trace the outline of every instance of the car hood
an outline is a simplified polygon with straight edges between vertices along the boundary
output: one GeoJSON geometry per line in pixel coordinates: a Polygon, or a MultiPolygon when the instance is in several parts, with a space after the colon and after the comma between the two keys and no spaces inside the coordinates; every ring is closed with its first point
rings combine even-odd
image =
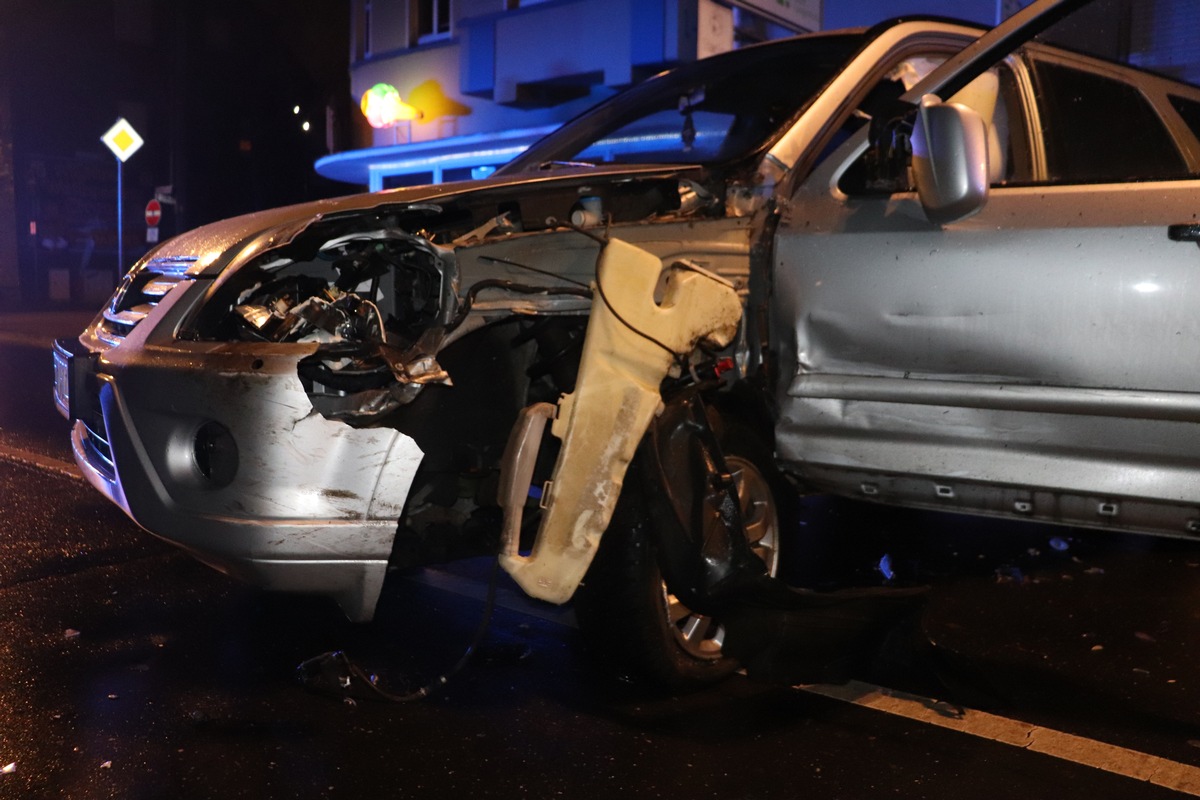
{"type": "Polygon", "coordinates": [[[347,196],[276,208],[235,217],[202,226],[172,238],[147,254],[145,261],[173,261],[188,263],[187,273],[195,277],[215,275],[222,271],[243,248],[254,242],[257,247],[271,247],[284,244],[311,224],[331,216],[391,206],[434,204],[476,192],[528,194],[551,189],[561,189],[564,184],[590,185],[619,182],[635,178],[668,178],[700,170],[699,166],[659,165],[602,165],[595,167],[572,167],[543,172],[497,176],[482,180],[410,187],[347,196]]]}

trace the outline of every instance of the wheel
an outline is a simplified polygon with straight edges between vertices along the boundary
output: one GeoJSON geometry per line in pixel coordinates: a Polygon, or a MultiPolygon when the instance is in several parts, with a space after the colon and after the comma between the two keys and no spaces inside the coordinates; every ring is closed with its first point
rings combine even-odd
{"type": "MultiPolygon", "coordinates": [[[[626,481],[625,490],[588,575],[576,595],[575,609],[583,636],[601,666],[621,679],[678,693],[699,689],[725,678],[739,667],[736,661],[722,653],[724,630],[719,620],[694,613],[675,597],[663,576],[650,517],[635,488],[648,485],[636,460],[626,481]]],[[[788,490],[774,465],[769,451],[743,426],[732,426],[719,436],[726,464],[733,479],[746,533],[754,551],[774,576],[780,562],[781,499],[788,490]]]]}
{"type": "MultiPolygon", "coordinates": [[[[779,564],[779,515],[772,488],[763,472],[747,457],[727,454],[726,460],[735,484],[746,535],[754,553],[763,561],[772,577],[776,575],[779,564]]],[[[724,627],[712,618],[692,611],[670,592],[665,580],[660,580],[667,620],[678,645],[690,656],[697,659],[720,659],[724,636],[724,627]]]]}

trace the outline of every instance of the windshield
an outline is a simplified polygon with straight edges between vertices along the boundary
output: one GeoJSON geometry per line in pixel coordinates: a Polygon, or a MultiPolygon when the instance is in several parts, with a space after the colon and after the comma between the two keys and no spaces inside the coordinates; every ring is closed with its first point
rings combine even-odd
{"type": "Polygon", "coordinates": [[[655,76],[592,109],[536,144],[501,171],[508,173],[534,168],[550,168],[556,165],[614,163],[709,164],[735,161],[753,154],[771,142],[862,45],[863,36],[857,33],[813,36],[754,46],[707,59],[655,76]]]}

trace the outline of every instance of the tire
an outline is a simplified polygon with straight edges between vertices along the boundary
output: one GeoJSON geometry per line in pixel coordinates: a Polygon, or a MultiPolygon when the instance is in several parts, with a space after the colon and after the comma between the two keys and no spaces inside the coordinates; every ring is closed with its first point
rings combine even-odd
{"type": "MultiPolygon", "coordinates": [[[[693,691],[720,681],[738,669],[737,661],[721,653],[724,630],[718,620],[693,613],[674,597],[663,578],[649,516],[636,492],[624,492],[588,575],[576,596],[576,612],[584,638],[600,665],[623,681],[650,685],[674,693],[693,691]]],[[[769,453],[745,427],[732,425],[719,435],[726,463],[733,475],[745,523],[755,551],[774,576],[779,564],[781,524],[781,500],[788,491],[769,453]]],[[[635,470],[626,483],[644,482],[635,470]]]]}

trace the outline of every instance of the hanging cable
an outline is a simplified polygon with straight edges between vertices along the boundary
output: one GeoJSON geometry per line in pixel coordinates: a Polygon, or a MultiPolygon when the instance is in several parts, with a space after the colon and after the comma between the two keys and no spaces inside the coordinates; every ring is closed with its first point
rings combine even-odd
{"type": "MultiPolygon", "coordinates": [[[[687,353],[678,353],[666,344],[650,334],[641,330],[627,320],[620,314],[609,300],[604,291],[601,273],[601,259],[604,248],[608,244],[607,229],[606,225],[606,235],[602,237],[576,225],[570,222],[561,222],[552,217],[547,219],[547,226],[552,227],[564,227],[586,236],[599,243],[601,247],[597,255],[596,268],[596,290],[608,311],[623,325],[632,332],[664,350],[671,356],[673,361],[684,369],[686,365],[687,353]]],[[[607,219],[611,223],[611,215],[607,219]]]]}
{"type": "Polygon", "coordinates": [[[516,267],[540,274],[570,283],[583,288],[588,288],[587,284],[581,282],[550,271],[513,261],[508,259],[484,255],[480,255],[479,260],[503,264],[516,267]]]}

